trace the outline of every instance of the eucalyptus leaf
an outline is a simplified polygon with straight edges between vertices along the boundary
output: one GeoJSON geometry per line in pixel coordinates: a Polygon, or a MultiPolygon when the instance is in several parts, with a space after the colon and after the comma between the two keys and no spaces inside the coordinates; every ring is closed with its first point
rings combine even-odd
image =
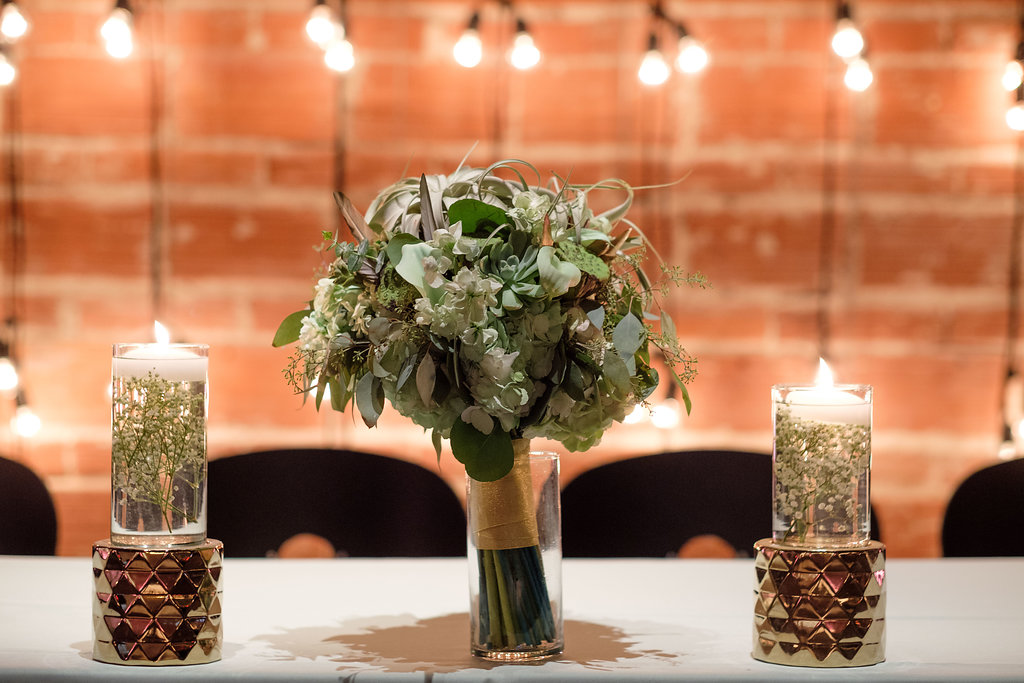
{"type": "Polygon", "coordinates": [[[453,203],[448,209],[448,218],[449,224],[462,222],[462,231],[464,235],[472,235],[478,232],[488,235],[501,226],[509,224],[508,215],[500,208],[476,199],[464,198],[453,203]]]}
{"type": "Polygon", "coordinates": [[[404,360],[397,377],[395,390],[400,391],[408,380],[417,366],[418,359],[416,354],[410,354],[404,360]]]}
{"type": "Polygon", "coordinates": [[[311,313],[310,309],[305,309],[290,314],[283,320],[275,334],[272,344],[273,347],[280,347],[298,341],[301,331],[303,319],[311,313]]]}
{"type": "Polygon", "coordinates": [[[441,464],[442,446],[442,436],[439,430],[436,428],[431,431],[431,439],[435,452],[437,460],[437,464],[439,468],[441,464]]]}
{"type": "Polygon", "coordinates": [[[646,329],[641,321],[631,313],[627,313],[614,328],[612,336],[613,345],[625,363],[631,375],[635,373],[635,362],[634,355],[641,345],[646,334],[646,329]]]}
{"type": "Polygon", "coordinates": [[[436,376],[436,365],[429,353],[425,354],[416,371],[416,385],[420,398],[424,405],[429,407],[432,403],[432,397],[436,376]]]}
{"type": "Polygon", "coordinates": [[[493,429],[490,434],[484,434],[471,425],[457,418],[451,428],[450,439],[452,451],[455,458],[465,466],[467,475],[478,481],[496,481],[510,472],[514,463],[514,451],[510,434],[499,429],[493,429]]]}
{"type": "Polygon", "coordinates": [[[356,404],[364,423],[369,427],[375,426],[383,410],[384,403],[383,386],[381,380],[368,371],[360,379],[356,387],[356,404]]]}

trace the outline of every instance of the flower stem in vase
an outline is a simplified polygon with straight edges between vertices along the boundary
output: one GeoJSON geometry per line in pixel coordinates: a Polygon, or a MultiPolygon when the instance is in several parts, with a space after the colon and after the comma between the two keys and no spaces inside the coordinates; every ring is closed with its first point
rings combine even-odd
{"type": "Polygon", "coordinates": [[[496,482],[470,481],[471,539],[477,555],[476,599],[474,605],[473,650],[482,657],[503,660],[532,659],[561,652],[561,634],[549,591],[534,500],[529,455],[517,455],[513,471],[496,482]]]}

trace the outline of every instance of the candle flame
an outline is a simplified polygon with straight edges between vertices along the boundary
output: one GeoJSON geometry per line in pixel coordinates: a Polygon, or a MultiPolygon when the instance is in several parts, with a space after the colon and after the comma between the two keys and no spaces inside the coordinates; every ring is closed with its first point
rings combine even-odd
{"type": "Polygon", "coordinates": [[[821,387],[833,387],[834,385],[833,375],[829,367],[823,358],[819,358],[819,367],[815,381],[816,386],[821,387]]]}
{"type": "Polygon", "coordinates": [[[154,332],[156,343],[162,346],[167,346],[170,340],[170,336],[167,328],[158,321],[154,321],[154,332]]]}

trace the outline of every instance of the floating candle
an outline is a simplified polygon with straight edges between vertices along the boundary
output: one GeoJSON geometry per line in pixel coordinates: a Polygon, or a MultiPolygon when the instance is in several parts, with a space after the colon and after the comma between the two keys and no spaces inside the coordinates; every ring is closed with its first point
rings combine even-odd
{"type": "Polygon", "coordinates": [[[824,360],[820,360],[818,375],[814,386],[804,386],[790,385],[777,394],[777,401],[790,408],[792,417],[827,423],[869,426],[871,422],[871,401],[863,396],[860,385],[834,385],[832,374],[824,360]]]}
{"type": "Polygon", "coordinates": [[[190,344],[169,344],[166,329],[156,321],[154,327],[157,339],[157,343],[135,344],[117,344],[112,363],[113,377],[146,377],[150,372],[168,381],[206,382],[208,373],[208,358],[195,351],[205,351],[206,346],[190,344]]]}

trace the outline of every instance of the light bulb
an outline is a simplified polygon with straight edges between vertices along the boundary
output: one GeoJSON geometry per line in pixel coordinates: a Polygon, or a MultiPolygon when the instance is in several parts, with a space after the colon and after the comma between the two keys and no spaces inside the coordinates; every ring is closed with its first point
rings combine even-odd
{"type": "Polygon", "coordinates": [[[700,42],[688,35],[680,38],[678,45],[678,55],[675,63],[677,68],[682,72],[691,74],[698,73],[706,67],[709,61],[709,57],[706,50],[700,42]]]}
{"type": "Polygon", "coordinates": [[[17,75],[17,71],[13,64],[10,62],[5,54],[0,53],[0,87],[10,85],[15,79],[17,75]]]}
{"type": "Polygon", "coordinates": [[[844,59],[851,59],[859,55],[864,47],[864,41],[860,32],[849,18],[842,18],[837,23],[837,29],[834,35],[831,43],[833,50],[836,54],[844,59]]]}
{"type": "Polygon", "coordinates": [[[338,26],[334,21],[329,6],[320,1],[312,9],[305,27],[306,32],[311,41],[323,49],[327,48],[335,37],[338,26]]]}
{"type": "Polygon", "coordinates": [[[517,27],[517,32],[509,58],[510,63],[516,68],[522,70],[530,69],[539,63],[541,55],[532,38],[527,31],[524,23],[520,21],[517,27]]]}
{"type": "Polygon", "coordinates": [[[653,86],[661,85],[668,80],[670,73],[669,67],[660,51],[656,49],[651,49],[645,54],[638,71],[638,77],[643,84],[653,86]]]}
{"type": "Polygon", "coordinates": [[[1012,130],[1019,131],[1024,131],[1024,102],[1018,102],[1007,111],[1005,118],[1007,124],[1012,130]]]}
{"type": "Polygon", "coordinates": [[[132,21],[132,14],[127,8],[118,6],[114,8],[102,26],[100,32],[105,42],[105,48],[109,55],[116,58],[124,58],[130,55],[133,50],[132,21]]]}
{"type": "Polygon", "coordinates": [[[1015,91],[1024,81],[1024,68],[1020,61],[1012,60],[1006,65],[1002,79],[1002,85],[1008,91],[1015,91]]]}
{"type": "Polygon", "coordinates": [[[16,388],[19,382],[18,374],[16,368],[10,359],[6,357],[0,357],[0,391],[6,391],[16,388]]]}
{"type": "Polygon", "coordinates": [[[453,47],[453,56],[456,62],[460,65],[467,68],[472,68],[478,65],[482,59],[482,44],[478,33],[475,29],[469,28],[462,35],[453,47]]]}
{"type": "Polygon", "coordinates": [[[848,89],[858,92],[863,92],[870,86],[873,81],[873,74],[867,61],[862,58],[856,58],[848,64],[844,77],[844,83],[848,89]]]}
{"type": "Polygon", "coordinates": [[[669,397],[654,407],[651,411],[651,421],[654,426],[659,429],[670,429],[675,427],[679,424],[680,416],[678,401],[674,398],[669,397]]]}
{"type": "Polygon", "coordinates": [[[623,420],[623,423],[628,424],[637,424],[646,420],[649,414],[647,409],[641,404],[636,404],[630,412],[626,414],[623,420]]]}
{"type": "Polygon", "coordinates": [[[331,69],[337,72],[349,72],[355,65],[354,50],[351,42],[343,38],[342,39],[333,41],[325,50],[324,59],[326,65],[331,69]]]}
{"type": "Polygon", "coordinates": [[[31,409],[28,405],[23,404],[18,406],[13,417],[11,419],[11,427],[13,431],[21,437],[30,438],[34,436],[40,431],[41,425],[41,420],[31,409]]]}
{"type": "Polygon", "coordinates": [[[15,2],[10,2],[4,5],[2,12],[0,12],[0,33],[11,41],[16,40],[24,35],[27,31],[29,27],[28,23],[15,2]]]}

